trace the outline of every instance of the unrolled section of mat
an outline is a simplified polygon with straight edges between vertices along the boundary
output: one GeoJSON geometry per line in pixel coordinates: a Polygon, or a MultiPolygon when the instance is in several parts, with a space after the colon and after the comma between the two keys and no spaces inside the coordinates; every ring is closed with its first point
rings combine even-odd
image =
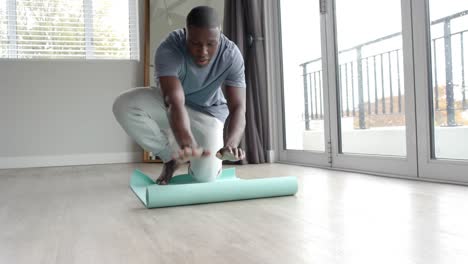
{"type": "Polygon", "coordinates": [[[296,194],[298,187],[297,178],[292,176],[254,179],[245,180],[236,177],[234,168],[230,168],[224,170],[217,180],[213,182],[201,183],[195,182],[190,175],[186,174],[182,175],[174,176],[168,185],[158,185],[149,177],[140,171],[136,169],[131,177],[130,184],[131,188],[137,196],[147,208],[153,208],[195,204],[219,202],[261,198],[292,195],[296,194]]]}

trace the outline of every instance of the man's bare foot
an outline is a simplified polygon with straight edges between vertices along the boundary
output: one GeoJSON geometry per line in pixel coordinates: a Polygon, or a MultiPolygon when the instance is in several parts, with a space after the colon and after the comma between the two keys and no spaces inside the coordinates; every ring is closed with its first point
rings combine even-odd
{"type": "Polygon", "coordinates": [[[172,178],[174,174],[174,173],[177,169],[179,164],[178,163],[176,160],[172,160],[164,164],[163,169],[159,177],[156,182],[157,184],[162,185],[167,185],[172,178]]]}

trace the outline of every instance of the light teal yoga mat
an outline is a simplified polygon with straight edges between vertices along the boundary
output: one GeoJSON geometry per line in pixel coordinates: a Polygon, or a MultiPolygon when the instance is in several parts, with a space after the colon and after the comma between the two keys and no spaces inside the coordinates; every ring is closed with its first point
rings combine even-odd
{"type": "Polygon", "coordinates": [[[205,183],[198,183],[193,181],[192,177],[186,174],[173,177],[168,185],[158,185],[149,177],[136,169],[131,177],[130,186],[137,196],[147,208],[152,208],[196,204],[218,202],[250,199],[281,196],[294,195],[298,190],[297,178],[292,176],[244,180],[236,177],[234,167],[223,171],[216,181],[205,183]]]}

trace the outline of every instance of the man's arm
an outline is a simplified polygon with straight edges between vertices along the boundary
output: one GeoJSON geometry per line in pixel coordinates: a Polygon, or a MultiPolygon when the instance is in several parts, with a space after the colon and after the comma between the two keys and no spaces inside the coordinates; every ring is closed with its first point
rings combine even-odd
{"type": "Polygon", "coordinates": [[[190,123],[187,112],[185,106],[185,96],[182,88],[180,82],[177,77],[168,76],[166,77],[160,77],[159,80],[165,104],[167,108],[168,114],[168,120],[178,144],[182,147],[185,146],[191,146],[193,143],[193,136],[190,129],[190,123]]]}
{"type": "Polygon", "coordinates": [[[245,117],[246,107],[246,88],[241,88],[229,86],[226,86],[225,90],[227,102],[229,110],[228,122],[226,123],[227,127],[227,133],[225,139],[225,145],[230,147],[237,148],[242,138],[244,131],[246,123],[245,117]]]}
{"type": "Polygon", "coordinates": [[[180,82],[178,78],[173,76],[166,76],[164,77],[159,77],[159,81],[165,104],[167,108],[168,116],[168,120],[174,134],[175,138],[181,149],[178,154],[178,159],[185,160],[194,157],[205,156],[210,153],[199,148],[191,132],[189,117],[185,105],[185,96],[180,82]]]}
{"type": "Polygon", "coordinates": [[[237,87],[230,86],[226,86],[225,90],[225,94],[229,110],[229,115],[226,124],[226,134],[224,138],[224,146],[217,154],[218,158],[225,160],[231,160],[233,161],[243,159],[245,155],[243,151],[238,147],[243,136],[246,123],[245,117],[246,107],[246,89],[237,87]]]}

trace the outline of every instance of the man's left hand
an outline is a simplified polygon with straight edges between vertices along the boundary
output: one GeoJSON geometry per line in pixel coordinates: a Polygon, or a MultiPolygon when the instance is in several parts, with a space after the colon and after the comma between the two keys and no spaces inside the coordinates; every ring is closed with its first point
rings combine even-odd
{"type": "Polygon", "coordinates": [[[222,148],[216,153],[216,157],[222,160],[233,161],[237,161],[241,160],[245,158],[245,151],[238,147],[234,147],[226,146],[222,148]]]}

